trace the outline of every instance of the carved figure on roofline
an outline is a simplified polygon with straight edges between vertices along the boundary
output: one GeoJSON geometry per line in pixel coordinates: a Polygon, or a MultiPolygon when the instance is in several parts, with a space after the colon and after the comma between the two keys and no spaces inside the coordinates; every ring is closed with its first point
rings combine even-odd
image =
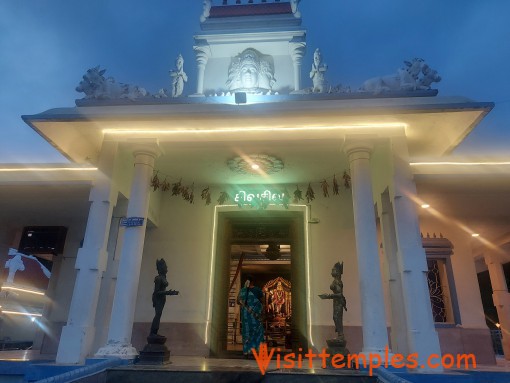
{"type": "Polygon", "coordinates": [[[342,280],[343,268],[343,262],[341,263],[337,262],[332,269],[331,275],[334,279],[330,286],[330,290],[334,293],[330,294],[322,294],[318,296],[322,299],[333,299],[333,318],[335,326],[335,330],[338,338],[342,338],[344,333],[343,330],[343,310],[347,311],[346,300],[343,294],[343,284],[342,280]]]}
{"type": "Polygon", "coordinates": [[[310,77],[312,80],[313,84],[312,93],[325,93],[325,73],[327,70],[327,65],[322,63],[322,56],[320,50],[317,48],[314,53],[314,57],[310,73],[310,77]]]}
{"type": "Polygon", "coordinates": [[[201,22],[205,22],[208,17],[210,16],[210,12],[212,5],[212,1],[210,0],[204,0],[203,3],[203,12],[201,16],[200,15],[200,20],[201,22]]]}
{"type": "Polygon", "coordinates": [[[440,82],[441,78],[438,73],[437,70],[435,70],[431,68],[427,65],[426,64],[422,70],[423,77],[422,75],[418,80],[418,89],[422,89],[426,90],[431,89],[431,84],[434,82],[440,82]]]}
{"type": "Polygon", "coordinates": [[[292,12],[296,18],[300,18],[301,16],[301,14],[298,8],[298,7],[300,0],[290,0],[290,4],[291,6],[292,12]]]}
{"type": "Polygon", "coordinates": [[[228,78],[226,85],[229,91],[238,92],[243,92],[261,94],[270,93],[276,80],[274,77],[274,64],[271,56],[262,54],[258,51],[252,48],[248,48],[236,56],[232,58],[228,73],[228,78]]]}
{"type": "Polygon", "coordinates": [[[405,67],[398,69],[396,74],[372,78],[364,82],[360,89],[360,91],[372,92],[376,94],[386,91],[404,91],[425,90],[430,89],[431,82],[439,82],[441,79],[436,72],[430,68],[423,59],[415,58],[411,61],[404,61],[405,67]]]}
{"type": "Polygon", "coordinates": [[[181,54],[179,54],[176,60],[176,69],[170,71],[170,75],[172,78],[172,97],[178,97],[182,95],[184,88],[184,83],[188,81],[188,77],[183,68],[184,62],[183,58],[181,54]]]}
{"type": "Polygon", "coordinates": [[[129,84],[117,83],[113,77],[105,78],[104,75],[106,69],[100,69],[100,65],[87,70],[78,86],[74,90],[85,93],[85,99],[127,99],[132,100],[145,97],[149,95],[147,91],[144,88],[129,84]]]}

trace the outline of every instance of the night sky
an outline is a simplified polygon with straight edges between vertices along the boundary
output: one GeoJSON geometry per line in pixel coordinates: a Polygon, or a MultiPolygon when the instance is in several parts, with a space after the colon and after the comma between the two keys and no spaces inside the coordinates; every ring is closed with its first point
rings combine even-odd
{"type": "MultiPolygon", "coordinates": [[[[169,70],[174,68],[176,55],[182,53],[189,78],[185,94],[195,92],[196,65],[193,50],[193,34],[200,31],[199,18],[202,11],[202,0],[16,0],[0,0],[0,158],[0,162],[66,162],[57,152],[21,120],[21,115],[38,113],[54,107],[73,107],[75,99],[83,96],[74,90],[86,70],[99,64],[117,81],[142,86],[152,93],[161,88],[170,88],[169,70]]],[[[321,49],[324,62],[330,66],[325,78],[333,85],[341,84],[356,89],[368,78],[395,73],[404,60],[421,57],[442,76],[442,81],[432,87],[439,89],[439,96],[464,96],[476,101],[491,101],[496,103],[495,108],[453,154],[481,157],[509,156],[510,150],[510,0],[302,0],[300,5],[308,46],[302,67],[303,86],[310,86],[308,75],[315,47],[321,49]]]]}

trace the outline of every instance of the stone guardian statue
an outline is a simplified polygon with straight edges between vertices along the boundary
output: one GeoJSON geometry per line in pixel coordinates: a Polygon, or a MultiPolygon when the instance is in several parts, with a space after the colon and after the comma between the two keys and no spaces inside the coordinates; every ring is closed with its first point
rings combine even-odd
{"type": "Polygon", "coordinates": [[[155,315],[152,322],[149,336],[147,338],[147,344],[141,352],[140,350],[139,364],[165,364],[170,363],[170,352],[165,345],[167,338],[159,334],[158,335],[161,317],[166,301],[166,296],[171,295],[178,295],[180,291],[171,290],[167,290],[168,284],[166,276],[168,269],[164,259],[158,259],[156,262],[158,273],[154,280],[154,290],[152,296],[152,301],[155,311],[155,315]]]}
{"type": "Polygon", "coordinates": [[[168,286],[168,282],[166,276],[168,270],[165,259],[160,259],[156,261],[156,266],[159,274],[155,277],[154,284],[154,291],[152,295],[152,300],[153,306],[155,310],[155,316],[152,322],[150,333],[151,336],[162,336],[158,334],[160,323],[161,316],[166,302],[166,295],[178,295],[180,292],[173,290],[165,290],[168,286]]]}
{"type": "Polygon", "coordinates": [[[343,263],[337,262],[333,267],[331,273],[333,280],[330,286],[331,294],[321,294],[318,296],[322,299],[333,299],[333,319],[337,336],[335,339],[327,339],[328,351],[331,355],[338,354],[346,355],[349,353],[346,344],[343,327],[343,310],[347,311],[346,300],[345,296],[343,294],[343,284],[342,280],[343,268],[343,263]]]}

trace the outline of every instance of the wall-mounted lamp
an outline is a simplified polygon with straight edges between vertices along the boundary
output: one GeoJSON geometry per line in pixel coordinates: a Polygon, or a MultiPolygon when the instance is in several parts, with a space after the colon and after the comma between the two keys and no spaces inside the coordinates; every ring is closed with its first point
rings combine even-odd
{"type": "Polygon", "coordinates": [[[246,104],[247,102],[247,94],[244,92],[237,92],[233,95],[235,95],[235,103],[238,104],[246,104]]]}

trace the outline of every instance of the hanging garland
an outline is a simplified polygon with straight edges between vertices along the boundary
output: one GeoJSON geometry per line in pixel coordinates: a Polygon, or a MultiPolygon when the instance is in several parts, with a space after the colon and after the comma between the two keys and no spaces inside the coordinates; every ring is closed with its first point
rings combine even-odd
{"type": "Polygon", "coordinates": [[[211,197],[209,187],[208,187],[204,189],[203,189],[201,193],[201,197],[203,201],[204,199],[206,202],[205,201],[206,206],[210,204],[211,202],[211,197]]]}
{"type": "Polygon", "coordinates": [[[311,183],[309,183],[306,194],[307,202],[309,203],[315,199],[315,194],[311,186],[311,183]]]}
{"type": "MultiPolygon", "coordinates": [[[[303,191],[296,184],[296,189],[291,195],[285,186],[281,193],[275,194],[277,197],[268,198],[265,192],[261,194],[250,194],[250,198],[246,201],[236,201],[239,207],[247,205],[257,209],[264,210],[272,203],[277,202],[282,205],[287,209],[291,200],[291,196],[294,204],[298,204],[306,198],[308,204],[312,202],[315,198],[315,192],[312,185],[315,182],[310,182],[303,197],[303,191]]],[[[155,191],[159,189],[164,192],[171,190],[171,196],[180,196],[192,205],[195,201],[194,190],[194,182],[189,185],[184,185],[181,177],[178,181],[171,184],[167,179],[169,176],[162,174],[165,178],[162,182],[159,177],[160,171],[155,171],[150,183],[151,188],[155,191]]],[[[330,198],[330,185],[326,179],[331,179],[330,177],[318,182],[322,191],[323,197],[330,198]]],[[[204,201],[206,206],[211,204],[212,200],[211,196],[210,187],[208,186],[201,191],[200,197],[204,201]]],[[[225,191],[221,191],[217,201],[218,205],[222,205],[232,200],[232,197],[225,191]]],[[[351,189],[351,178],[347,171],[344,171],[342,177],[343,185],[345,189],[351,189]]],[[[332,178],[332,191],[334,195],[340,195],[340,187],[335,174],[332,178]]]]}

